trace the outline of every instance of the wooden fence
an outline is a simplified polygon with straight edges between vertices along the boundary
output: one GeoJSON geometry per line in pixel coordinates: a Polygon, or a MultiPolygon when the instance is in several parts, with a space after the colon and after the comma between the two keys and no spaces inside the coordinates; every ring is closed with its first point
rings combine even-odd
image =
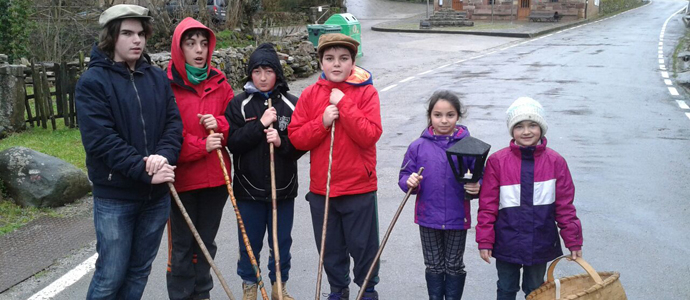
{"type": "Polygon", "coordinates": [[[37,64],[32,60],[30,68],[26,69],[25,73],[26,79],[26,87],[32,87],[33,92],[30,94],[28,88],[25,88],[25,99],[27,122],[31,127],[40,126],[47,130],[49,121],[52,129],[56,130],[56,119],[63,119],[65,127],[76,128],[78,124],[74,99],[75,88],[79,74],[81,74],[83,69],[83,58],[80,63],[45,63],[37,64]]]}

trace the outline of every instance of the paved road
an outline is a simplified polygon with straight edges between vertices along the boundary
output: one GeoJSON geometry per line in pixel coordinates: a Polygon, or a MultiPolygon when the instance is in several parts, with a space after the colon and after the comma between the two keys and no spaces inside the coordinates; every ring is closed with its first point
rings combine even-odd
{"type": "MultiPolygon", "coordinates": [[[[690,272],[690,240],[685,232],[690,225],[687,181],[690,162],[687,158],[690,133],[690,121],[675,100],[682,100],[683,96],[672,96],[661,75],[658,55],[659,35],[668,17],[688,2],[661,0],[617,17],[532,40],[462,36],[379,33],[363,30],[365,57],[358,62],[374,73],[376,86],[380,90],[384,132],[379,145],[379,209],[381,232],[385,230],[403,195],[396,185],[399,166],[406,147],[425,127],[424,102],[435,89],[449,89],[459,93],[469,108],[469,116],[463,121],[474,135],[493,145],[493,152],[507,145],[509,136],[504,122],[504,111],[515,98],[526,95],[541,101],[549,114],[549,144],[568,160],[577,189],[576,206],[584,228],[584,257],[599,271],[619,271],[629,299],[690,299],[687,276],[690,272]]],[[[418,228],[413,223],[413,204],[409,203],[400,219],[383,255],[379,289],[382,299],[424,299],[426,294],[418,228]]],[[[313,298],[317,258],[307,204],[302,198],[307,189],[308,157],[300,160],[300,197],[296,205],[292,270],[288,287],[299,300],[313,298]]],[[[469,233],[465,257],[468,274],[465,299],[492,299],[495,295],[495,268],[479,260],[472,228],[469,233]]],[[[237,298],[241,298],[240,281],[234,273],[237,255],[235,222],[232,211],[227,207],[219,238],[218,263],[237,298]]],[[[0,295],[0,299],[25,299],[60,276],[64,271],[92,254],[88,249],[65,260],[54,270],[27,282],[24,288],[0,295]]],[[[167,253],[163,242],[144,299],[166,299],[164,270],[167,253]]],[[[677,15],[669,21],[662,41],[664,65],[668,68],[675,42],[685,31],[677,15]]],[[[84,297],[91,273],[58,295],[55,299],[79,299],[84,297]]],[[[568,264],[558,271],[561,276],[583,272],[568,264]]],[[[293,83],[293,90],[298,91],[315,79],[293,83]]],[[[217,285],[212,297],[223,300],[223,290],[217,285]]],[[[375,16],[362,21],[366,28],[378,22],[375,16]]]]}

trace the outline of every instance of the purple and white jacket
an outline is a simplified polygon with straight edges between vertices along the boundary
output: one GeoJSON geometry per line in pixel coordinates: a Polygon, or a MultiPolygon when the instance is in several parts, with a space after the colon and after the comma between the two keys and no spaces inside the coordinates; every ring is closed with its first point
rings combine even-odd
{"type": "MultiPolygon", "coordinates": [[[[420,167],[424,167],[423,178],[418,188],[412,192],[418,194],[415,209],[415,223],[428,228],[447,230],[465,230],[471,228],[470,202],[464,200],[464,186],[455,179],[446,155],[446,150],[462,139],[469,136],[469,132],[465,126],[456,125],[456,131],[452,136],[434,135],[431,127],[427,128],[418,139],[411,143],[405,155],[399,175],[399,186],[404,192],[408,192],[407,180],[411,174],[418,171],[420,167]]],[[[466,166],[474,163],[474,159],[464,161],[466,166]]]]}
{"type": "Polygon", "coordinates": [[[531,265],[549,262],[563,254],[558,236],[558,227],[566,247],[572,251],[580,250],[583,242],[581,223],[577,217],[574,205],[574,185],[565,159],[555,151],[546,147],[547,139],[543,137],[540,145],[528,147],[520,147],[512,140],[509,146],[493,154],[488,158],[480,194],[476,240],[480,249],[493,249],[492,254],[496,259],[515,264],[531,265]]]}

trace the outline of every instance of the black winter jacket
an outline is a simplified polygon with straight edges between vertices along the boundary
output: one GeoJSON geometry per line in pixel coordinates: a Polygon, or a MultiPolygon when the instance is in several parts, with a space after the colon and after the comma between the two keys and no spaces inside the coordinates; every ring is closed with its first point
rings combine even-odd
{"type": "Polygon", "coordinates": [[[88,70],[80,77],[76,87],[75,97],[82,142],[86,152],[86,161],[89,177],[93,184],[93,195],[96,197],[125,200],[139,200],[159,198],[169,192],[167,184],[151,185],[152,177],[147,174],[143,157],[154,154],[165,156],[171,165],[175,165],[181,148],[182,136],[182,124],[173,93],[166,75],[162,70],[151,66],[145,54],[136,64],[135,71],[130,72],[125,63],[114,62],[94,45],[88,70]]]}
{"type": "MultiPolygon", "coordinates": [[[[230,131],[227,146],[233,155],[234,173],[233,184],[235,196],[238,200],[250,200],[271,201],[270,166],[270,154],[269,145],[266,141],[266,135],[262,130],[266,129],[260,121],[261,117],[268,106],[267,100],[263,94],[259,92],[249,94],[245,91],[235,96],[228,107],[225,115],[230,125],[230,131]]],[[[276,109],[278,120],[273,125],[278,132],[281,139],[281,146],[276,148],[274,153],[276,178],[276,189],[277,201],[296,198],[298,189],[297,170],[297,160],[304,152],[296,150],[289,141],[287,127],[289,123],[298,98],[286,92],[282,94],[275,89],[271,96],[273,105],[276,109]]]]}

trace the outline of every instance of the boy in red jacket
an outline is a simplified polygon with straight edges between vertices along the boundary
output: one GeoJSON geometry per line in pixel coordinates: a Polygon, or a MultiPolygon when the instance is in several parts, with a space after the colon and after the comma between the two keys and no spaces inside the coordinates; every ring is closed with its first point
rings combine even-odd
{"type": "MultiPolygon", "coordinates": [[[[372,76],[368,71],[353,65],[359,42],[345,35],[337,33],[321,35],[317,51],[323,72],[316,83],[306,88],[302,93],[294,112],[292,121],[288,127],[289,137],[295,148],[310,152],[311,165],[310,174],[310,192],[305,196],[310,205],[313,225],[317,248],[320,252],[330,146],[332,129],[334,133],[330,188],[330,198],[327,229],[327,247],[324,254],[324,266],[331,289],[329,299],[349,299],[349,255],[354,259],[354,282],[361,287],[378,248],[378,240],[376,194],[377,188],[376,165],[376,144],[382,133],[379,99],[378,94],[372,83],[372,76]]],[[[368,284],[368,288],[362,299],[379,299],[374,287],[378,281],[378,266],[368,284]]]]}
{"type": "MultiPolygon", "coordinates": [[[[225,110],[233,96],[233,91],[222,72],[210,64],[216,41],[214,33],[202,24],[192,18],[186,18],[175,28],[171,48],[171,60],[168,66],[168,75],[182,118],[184,139],[177,167],[175,187],[186,210],[192,220],[211,256],[215,256],[217,248],[215,240],[228,194],[217,151],[226,145],[230,125],[224,117],[225,110]],[[214,130],[215,134],[209,134],[209,130],[214,130]]],[[[177,205],[172,204],[168,228],[169,246],[169,257],[166,277],[169,299],[208,299],[214,283],[210,274],[210,266],[196,242],[177,205]]],[[[223,151],[223,157],[230,173],[230,160],[227,153],[223,151]]]]}

